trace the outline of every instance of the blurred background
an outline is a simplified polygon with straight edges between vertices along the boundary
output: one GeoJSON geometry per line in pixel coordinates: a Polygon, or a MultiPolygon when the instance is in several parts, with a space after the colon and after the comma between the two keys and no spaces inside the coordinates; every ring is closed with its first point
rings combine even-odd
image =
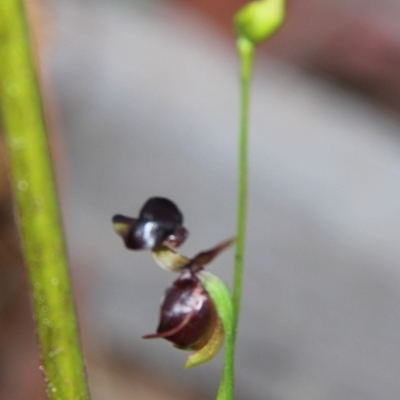
{"type": "MultiPolygon", "coordinates": [[[[393,0],[290,0],[286,25],[270,42],[259,47],[252,90],[248,235],[243,302],[237,352],[237,400],[394,400],[400,398],[400,140],[400,2],[393,0]]],[[[183,369],[187,354],[162,340],[141,340],[142,335],[156,330],[160,298],[175,276],[159,269],[147,254],[128,252],[112,229],[111,216],[117,212],[134,216],[148,197],[156,195],[172,198],[183,211],[190,236],[181,251],[189,256],[235,234],[236,210],[238,103],[238,65],[231,19],[244,0],[27,0],[52,137],[78,309],[93,400],[157,399],[194,400],[215,399],[222,366],[222,354],[207,364],[188,371],[183,369]]],[[[40,371],[23,267],[13,220],[4,146],[0,144],[0,399],[37,400],[46,399],[40,371]]],[[[233,250],[222,255],[209,267],[231,284],[233,250]]]]}

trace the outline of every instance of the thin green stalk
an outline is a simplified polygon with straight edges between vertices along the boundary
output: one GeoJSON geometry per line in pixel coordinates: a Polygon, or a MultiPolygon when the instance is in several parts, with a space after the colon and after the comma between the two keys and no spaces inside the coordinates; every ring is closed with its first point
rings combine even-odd
{"type": "Polygon", "coordinates": [[[231,335],[226,334],[225,339],[225,344],[224,365],[222,377],[219,388],[218,393],[216,400],[233,400],[234,396],[235,377],[234,368],[235,364],[234,361],[235,351],[233,334],[234,330],[232,328],[231,335]]]}
{"type": "Polygon", "coordinates": [[[285,0],[261,0],[248,3],[236,13],[234,21],[238,35],[237,47],[240,60],[240,123],[239,146],[239,173],[236,248],[232,300],[232,324],[225,331],[226,336],[224,369],[217,400],[233,400],[234,394],[234,374],[235,352],[237,334],[241,301],[245,244],[247,212],[248,166],[248,133],[249,119],[250,85],[252,76],[255,50],[256,45],[264,41],[277,31],[284,21],[285,15],[285,0]]]}
{"type": "Polygon", "coordinates": [[[244,37],[239,37],[237,44],[238,51],[240,59],[241,100],[240,117],[239,154],[239,173],[238,196],[238,201],[236,250],[234,276],[233,297],[234,328],[233,345],[235,344],[240,308],[243,276],[243,267],[245,243],[247,208],[248,167],[248,133],[249,111],[249,101],[250,83],[252,75],[254,55],[254,44],[244,37]]]}
{"type": "Polygon", "coordinates": [[[23,4],[21,0],[0,0],[0,102],[2,114],[2,123],[8,148],[16,215],[18,219],[25,260],[28,271],[34,315],[40,348],[49,399],[68,400],[86,400],[90,398],[80,346],[72,294],[53,174],[38,84],[31,52],[23,4]]]}
{"type": "Polygon", "coordinates": [[[223,292],[221,288],[215,291],[211,291],[212,287],[207,287],[218,308],[219,314],[223,322],[225,334],[225,356],[223,373],[218,393],[217,400],[233,400],[234,396],[234,388],[235,378],[234,374],[236,337],[241,299],[243,272],[247,208],[247,198],[248,152],[248,132],[250,81],[251,81],[254,53],[254,46],[250,41],[242,37],[238,39],[237,45],[240,58],[241,100],[239,143],[239,179],[236,248],[233,294],[231,299],[229,294],[224,297],[224,301],[221,301],[219,292],[223,292]]]}

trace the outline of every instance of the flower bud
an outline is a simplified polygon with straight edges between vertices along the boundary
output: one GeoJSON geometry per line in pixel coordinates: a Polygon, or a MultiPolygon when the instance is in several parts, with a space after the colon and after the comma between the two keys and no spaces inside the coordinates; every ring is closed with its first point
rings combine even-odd
{"type": "Polygon", "coordinates": [[[144,249],[152,249],[164,243],[171,247],[178,247],[186,239],[188,232],[183,226],[183,215],[173,202],[165,198],[154,197],[149,199],[142,208],[137,219],[128,217],[121,215],[115,215],[113,218],[114,229],[123,239],[127,248],[135,250],[144,249]]]}
{"type": "Polygon", "coordinates": [[[239,36],[247,39],[254,44],[258,44],[268,38],[278,30],[284,21],[285,15],[285,0],[257,0],[249,3],[239,10],[236,15],[234,20],[236,29],[239,34],[239,36]]]}

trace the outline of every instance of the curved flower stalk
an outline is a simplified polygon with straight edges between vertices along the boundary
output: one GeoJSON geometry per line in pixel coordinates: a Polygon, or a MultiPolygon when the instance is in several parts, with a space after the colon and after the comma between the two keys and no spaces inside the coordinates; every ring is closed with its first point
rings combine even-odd
{"type": "Polygon", "coordinates": [[[152,251],[152,255],[158,265],[165,270],[172,272],[178,272],[188,268],[194,272],[200,271],[205,265],[209,263],[221,252],[232,245],[235,239],[228,239],[211,249],[198,253],[194,258],[190,259],[180,254],[173,249],[168,247],[167,245],[162,245],[155,247],[152,251]]]}
{"type": "MultiPolygon", "coordinates": [[[[149,249],[158,265],[171,272],[179,272],[179,276],[167,290],[163,299],[160,312],[160,320],[156,333],[146,335],[142,338],[164,338],[173,343],[176,348],[193,351],[189,357],[185,367],[189,368],[207,361],[216,355],[222,344],[225,331],[230,337],[232,325],[221,319],[219,301],[215,301],[215,296],[209,294],[204,282],[219,288],[218,290],[227,294],[225,297],[231,308],[231,299],[228,290],[223,282],[210,273],[204,275],[204,266],[209,263],[220,253],[231,245],[235,239],[227,240],[208,250],[199,253],[191,259],[178,253],[175,248],[181,244],[189,233],[183,226],[183,216],[179,210],[173,202],[164,198],[156,197],[148,200],[140,211],[138,219],[119,215],[113,216],[113,222],[116,232],[122,237],[127,248],[134,250],[149,249]],[[216,279],[209,279],[212,275],[216,279]]],[[[232,312],[230,318],[232,322],[232,312]]]]}

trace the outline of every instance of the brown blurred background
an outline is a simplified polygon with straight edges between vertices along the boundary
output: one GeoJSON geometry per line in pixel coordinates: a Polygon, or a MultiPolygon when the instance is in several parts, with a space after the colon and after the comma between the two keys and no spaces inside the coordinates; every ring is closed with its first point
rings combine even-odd
{"type": "MultiPolygon", "coordinates": [[[[399,66],[400,62],[400,28],[398,22],[400,7],[398,2],[389,0],[382,1],[330,0],[289,0],[286,23],[279,33],[262,46],[262,54],[278,57],[307,71],[339,84],[359,90],[374,100],[392,109],[399,110],[400,86],[399,66]]],[[[217,2],[210,0],[194,1],[176,0],[177,4],[196,9],[228,35],[233,35],[232,16],[246,2],[237,0],[222,0],[217,2]]]]}

